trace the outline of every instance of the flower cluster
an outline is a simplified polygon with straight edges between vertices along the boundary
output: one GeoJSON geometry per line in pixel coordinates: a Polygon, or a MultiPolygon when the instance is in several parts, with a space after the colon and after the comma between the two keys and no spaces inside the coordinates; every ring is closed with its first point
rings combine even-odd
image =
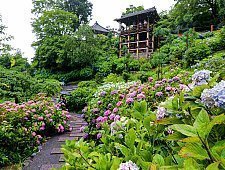
{"type": "Polygon", "coordinates": [[[213,107],[219,107],[225,109],[225,82],[223,79],[221,82],[216,85],[211,89],[206,89],[202,92],[201,96],[201,100],[203,104],[204,104],[208,107],[212,108],[213,107]]]}
{"type": "Polygon", "coordinates": [[[139,168],[136,164],[131,161],[129,161],[125,163],[121,163],[118,170],[139,170],[139,168]]]}
{"type": "MultiPolygon", "coordinates": [[[[70,116],[68,111],[62,110],[60,108],[61,104],[55,104],[48,98],[47,98],[42,94],[39,95],[39,96],[34,99],[36,100],[31,100],[25,103],[19,104],[14,103],[8,101],[2,104],[0,104],[0,115],[2,115],[3,120],[9,123],[13,120],[17,122],[17,126],[21,126],[26,132],[27,133],[29,132],[32,137],[36,139],[37,144],[40,144],[43,138],[43,137],[51,135],[50,132],[53,133],[61,133],[70,128],[67,124],[67,120],[69,120],[70,116]]],[[[12,122],[13,126],[14,125],[16,124],[12,122]]]]}
{"type": "Polygon", "coordinates": [[[211,77],[210,78],[211,71],[207,70],[202,70],[195,72],[195,73],[192,77],[192,81],[194,86],[199,86],[205,84],[207,84],[211,77]]]}

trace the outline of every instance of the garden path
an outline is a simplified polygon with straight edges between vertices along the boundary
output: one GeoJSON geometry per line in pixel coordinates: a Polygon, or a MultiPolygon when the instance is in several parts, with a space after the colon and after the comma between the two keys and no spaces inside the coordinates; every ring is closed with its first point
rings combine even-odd
{"type": "MultiPolygon", "coordinates": [[[[60,149],[63,144],[65,144],[66,139],[67,140],[77,140],[83,136],[84,134],[79,132],[81,131],[79,130],[81,126],[86,125],[86,122],[81,118],[79,114],[71,113],[71,118],[69,123],[72,127],[72,131],[70,132],[65,133],[61,135],[55,136],[49,139],[42,147],[41,151],[31,158],[26,161],[25,160],[25,165],[22,170],[48,170],[52,168],[60,168],[64,161],[63,154],[60,149]]],[[[65,86],[62,91],[64,93],[69,93],[73,90],[70,89],[74,89],[77,87],[73,85],[69,85],[71,86],[65,86]]]]}

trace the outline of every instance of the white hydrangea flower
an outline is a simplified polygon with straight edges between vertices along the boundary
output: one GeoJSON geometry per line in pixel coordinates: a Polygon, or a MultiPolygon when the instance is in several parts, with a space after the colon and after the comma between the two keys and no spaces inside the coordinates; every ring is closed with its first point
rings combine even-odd
{"type": "Polygon", "coordinates": [[[118,170],[139,170],[139,168],[136,164],[131,161],[129,161],[125,163],[121,163],[118,170]]]}
{"type": "Polygon", "coordinates": [[[163,107],[158,107],[158,109],[156,113],[157,120],[159,120],[165,117],[166,113],[166,109],[163,107]]]}

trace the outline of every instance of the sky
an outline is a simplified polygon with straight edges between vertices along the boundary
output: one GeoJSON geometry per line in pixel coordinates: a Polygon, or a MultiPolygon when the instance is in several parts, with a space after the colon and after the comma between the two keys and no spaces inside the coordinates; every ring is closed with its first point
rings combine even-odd
{"type": "MultiPolygon", "coordinates": [[[[32,31],[31,22],[32,14],[31,16],[32,0],[0,0],[0,14],[2,15],[3,23],[8,27],[6,32],[14,37],[14,40],[11,41],[11,43],[14,48],[20,48],[24,55],[30,62],[34,55],[34,50],[31,46],[32,42],[36,39],[32,31]]],[[[143,5],[145,9],[155,6],[158,12],[160,12],[163,10],[169,10],[174,3],[174,0],[88,0],[93,3],[93,7],[92,20],[89,25],[93,25],[97,20],[100,25],[105,26],[109,26],[112,28],[118,28],[118,24],[113,20],[120,17],[122,13],[131,4],[135,6],[143,5]]]]}

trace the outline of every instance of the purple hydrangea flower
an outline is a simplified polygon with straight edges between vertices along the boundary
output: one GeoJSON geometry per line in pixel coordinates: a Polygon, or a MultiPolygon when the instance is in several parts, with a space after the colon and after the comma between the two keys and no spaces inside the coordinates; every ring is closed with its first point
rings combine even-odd
{"type": "Polygon", "coordinates": [[[158,97],[160,97],[164,94],[161,92],[157,92],[156,95],[158,97]]]}
{"type": "Polygon", "coordinates": [[[126,103],[129,104],[133,103],[134,101],[134,99],[132,98],[127,98],[126,103]]]}
{"type": "Polygon", "coordinates": [[[111,112],[112,111],[108,110],[104,112],[104,116],[107,116],[111,114],[111,112]]]}
{"type": "Polygon", "coordinates": [[[131,161],[129,161],[125,163],[121,163],[118,170],[139,170],[138,166],[134,163],[131,161]]]}
{"type": "Polygon", "coordinates": [[[97,134],[97,139],[100,139],[102,136],[102,134],[100,133],[97,134]]]}

